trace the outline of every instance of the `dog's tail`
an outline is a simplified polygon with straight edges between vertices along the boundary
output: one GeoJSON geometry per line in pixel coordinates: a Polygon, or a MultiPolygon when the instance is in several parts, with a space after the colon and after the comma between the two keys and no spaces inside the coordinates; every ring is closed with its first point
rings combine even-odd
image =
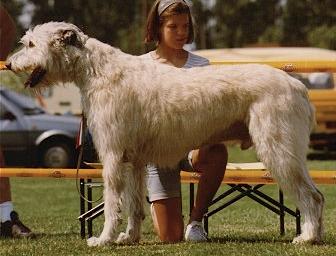
{"type": "Polygon", "coordinates": [[[308,104],[309,102],[309,110],[310,110],[309,114],[310,124],[310,132],[312,132],[315,128],[317,124],[316,121],[316,109],[314,105],[309,101],[308,104]]]}
{"type": "Polygon", "coordinates": [[[308,119],[309,121],[310,132],[312,132],[316,126],[315,110],[315,106],[311,103],[309,96],[308,90],[304,84],[299,80],[291,76],[287,76],[289,84],[294,91],[294,92],[298,97],[297,99],[301,98],[300,101],[301,101],[300,106],[301,104],[304,110],[301,115],[305,115],[308,119]]]}

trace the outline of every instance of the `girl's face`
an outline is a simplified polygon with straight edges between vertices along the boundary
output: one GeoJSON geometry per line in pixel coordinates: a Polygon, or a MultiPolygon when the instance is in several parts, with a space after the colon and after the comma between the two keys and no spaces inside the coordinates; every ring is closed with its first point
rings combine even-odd
{"type": "Polygon", "coordinates": [[[160,44],[163,44],[168,47],[174,49],[179,50],[177,49],[182,49],[188,40],[189,34],[189,25],[190,23],[188,14],[181,14],[177,15],[174,15],[166,18],[164,22],[161,27],[161,37],[160,44]]]}

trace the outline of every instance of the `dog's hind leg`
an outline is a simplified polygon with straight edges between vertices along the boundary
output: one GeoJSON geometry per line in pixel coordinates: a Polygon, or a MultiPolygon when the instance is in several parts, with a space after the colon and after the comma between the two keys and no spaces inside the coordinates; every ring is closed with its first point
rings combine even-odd
{"type": "Polygon", "coordinates": [[[310,128],[309,118],[304,117],[309,115],[307,108],[300,106],[295,106],[296,111],[283,112],[273,109],[268,104],[258,103],[259,104],[251,108],[249,131],[256,148],[257,154],[260,159],[271,172],[274,177],[283,191],[292,197],[304,218],[304,222],[302,230],[302,234],[294,239],[292,243],[302,243],[306,242],[313,243],[317,243],[322,240],[323,230],[322,218],[323,214],[324,198],[317,188],[309,175],[306,164],[306,154],[308,147],[310,128]]]}
{"type": "Polygon", "coordinates": [[[145,216],[144,209],[144,176],[145,174],[144,167],[134,167],[131,163],[127,163],[128,168],[124,170],[126,175],[126,181],[125,188],[122,199],[122,203],[125,208],[128,215],[128,222],[127,227],[125,232],[120,233],[116,243],[129,244],[138,242],[140,239],[141,229],[141,225],[143,220],[145,216]]]}
{"type": "Polygon", "coordinates": [[[113,154],[109,154],[104,157],[103,165],[104,165],[103,171],[104,189],[104,216],[105,218],[103,231],[99,237],[92,237],[87,240],[88,246],[99,246],[104,245],[112,241],[115,237],[116,233],[116,229],[121,219],[120,201],[122,192],[124,188],[123,168],[123,164],[119,157],[113,154]]]}

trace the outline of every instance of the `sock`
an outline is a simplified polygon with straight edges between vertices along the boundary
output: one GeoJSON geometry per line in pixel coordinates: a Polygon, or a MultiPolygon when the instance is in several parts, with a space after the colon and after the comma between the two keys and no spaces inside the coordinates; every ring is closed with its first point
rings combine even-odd
{"type": "Polygon", "coordinates": [[[6,220],[7,221],[11,220],[10,215],[10,214],[13,210],[13,205],[11,201],[6,201],[8,202],[1,203],[0,206],[0,220],[3,224],[6,220]]]}

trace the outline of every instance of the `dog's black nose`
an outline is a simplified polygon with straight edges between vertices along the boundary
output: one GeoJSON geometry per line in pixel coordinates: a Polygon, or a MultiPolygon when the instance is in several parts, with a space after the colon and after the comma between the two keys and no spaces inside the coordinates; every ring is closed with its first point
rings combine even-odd
{"type": "Polygon", "coordinates": [[[5,66],[8,70],[11,70],[11,63],[6,63],[5,66]]]}

